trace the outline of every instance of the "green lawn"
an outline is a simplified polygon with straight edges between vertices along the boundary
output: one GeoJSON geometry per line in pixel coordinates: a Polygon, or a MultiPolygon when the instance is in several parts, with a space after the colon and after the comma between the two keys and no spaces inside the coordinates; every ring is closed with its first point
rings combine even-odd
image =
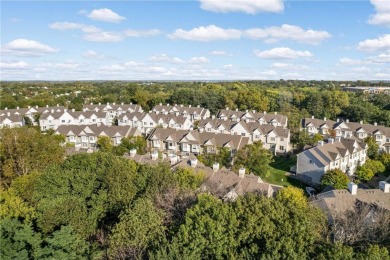
{"type": "Polygon", "coordinates": [[[291,155],[290,158],[280,157],[274,157],[274,162],[270,164],[271,168],[271,172],[269,177],[265,178],[264,179],[265,182],[272,184],[284,186],[294,186],[300,188],[304,188],[305,186],[304,184],[297,180],[285,175],[285,173],[289,171],[291,166],[297,165],[296,164],[296,155],[291,155]]]}

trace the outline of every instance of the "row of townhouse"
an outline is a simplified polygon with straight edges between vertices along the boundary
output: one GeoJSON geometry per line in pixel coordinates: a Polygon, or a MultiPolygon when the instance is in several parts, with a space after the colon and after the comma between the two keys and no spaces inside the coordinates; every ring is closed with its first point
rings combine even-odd
{"type": "Polygon", "coordinates": [[[141,132],[146,135],[150,133],[154,128],[159,127],[176,129],[181,130],[188,130],[193,129],[193,124],[189,118],[183,115],[169,114],[154,112],[144,113],[146,112],[135,112],[131,113],[124,113],[118,116],[118,125],[128,125],[132,127],[139,128],[141,132]]]}
{"type": "Polygon", "coordinates": [[[169,156],[171,157],[166,156],[158,157],[158,153],[154,152],[150,154],[140,155],[137,154],[135,149],[132,149],[128,155],[124,155],[125,158],[133,160],[141,164],[154,164],[166,162],[172,165],[171,169],[174,173],[178,168],[192,168],[195,172],[204,176],[205,180],[201,186],[199,191],[210,193],[224,200],[234,201],[240,196],[249,193],[257,193],[269,197],[273,196],[280,187],[271,185],[263,182],[261,178],[252,174],[245,174],[245,168],[239,169],[238,173],[229,170],[224,167],[220,167],[219,163],[214,163],[212,168],[206,166],[202,163],[194,156],[184,158],[169,156]]]}
{"type": "Polygon", "coordinates": [[[200,132],[205,132],[217,134],[222,134],[239,135],[245,137],[249,137],[249,144],[257,141],[261,141],[264,147],[274,153],[277,154],[285,153],[291,151],[292,148],[290,144],[290,130],[281,126],[276,126],[269,124],[261,124],[258,122],[234,121],[227,119],[207,119],[203,120],[200,120],[198,124],[198,128],[200,132]]]}
{"type": "Polygon", "coordinates": [[[318,143],[315,147],[305,150],[297,155],[296,173],[300,178],[316,184],[321,184],[321,178],[328,170],[339,169],[346,173],[347,175],[352,176],[355,172],[357,167],[365,163],[367,156],[367,145],[356,138],[348,139],[343,139],[339,137],[335,139],[329,138],[328,142],[320,141],[318,143]]]}
{"type": "Polygon", "coordinates": [[[313,118],[308,118],[302,119],[301,126],[301,130],[306,130],[311,136],[318,133],[326,137],[330,135],[333,130],[336,136],[337,137],[350,138],[354,136],[355,137],[361,140],[363,140],[368,137],[374,137],[379,146],[381,151],[390,152],[390,128],[388,127],[377,125],[376,123],[372,124],[364,124],[362,121],[358,122],[351,122],[347,119],[346,121],[338,119],[337,121],[329,120],[325,118],[323,120],[312,117],[313,118]]]}
{"type": "Polygon", "coordinates": [[[257,122],[262,125],[267,124],[275,126],[280,126],[285,128],[287,127],[288,119],[286,116],[278,114],[277,112],[271,113],[264,112],[262,113],[254,111],[256,110],[250,111],[249,110],[243,111],[239,111],[238,109],[234,110],[231,110],[228,108],[222,109],[218,112],[217,117],[218,119],[236,121],[234,122],[244,121],[248,123],[257,122]]]}
{"type": "Polygon", "coordinates": [[[25,125],[25,121],[24,117],[28,117],[33,124],[36,125],[34,116],[38,114],[44,114],[52,112],[59,112],[64,110],[64,107],[57,104],[57,106],[51,107],[47,106],[43,107],[33,106],[29,106],[26,108],[20,108],[18,107],[14,109],[10,109],[6,108],[4,110],[0,110],[0,127],[20,127],[25,125]]]}
{"type": "Polygon", "coordinates": [[[216,153],[218,152],[217,148],[226,148],[230,150],[233,156],[239,148],[240,149],[249,143],[249,137],[245,137],[236,135],[224,134],[217,134],[192,130],[178,130],[167,128],[155,128],[148,137],[148,144],[152,151],[159,151],[168,154],[174,154],[186,157],[190,156],[191,154],[196,155],[207,153],[216,153]]]}
{"type": "Polygon", "coordinates": [[[194,122],[203,119],[209,118],[211,115],[209,110],[205,108],[198,106],[194,107],[190,105],[188,107],[186,106],[174,104],[173,106],[168,104],[164,105],[161,103],[152,108],[151,112],[153,112],[157,114],[166,114],[164,115],[172,114],[177,115],[175,116],[181,115],[187,118],[192,122],[194,122]]]}
{"type": "Polygon", "coordinates": [[[129,126],[113,126],[99,125],[101,126],[93,125],[62,125],[57,128],[55,134],[65,135],[67,143],[74,144],[76,149],[96,149],[98,137],[102,136],[106,136],[110,138],[113,145],[119,145],[124,137],[139,136],[142,134],[137,128],[133,128],[129,126]]]}

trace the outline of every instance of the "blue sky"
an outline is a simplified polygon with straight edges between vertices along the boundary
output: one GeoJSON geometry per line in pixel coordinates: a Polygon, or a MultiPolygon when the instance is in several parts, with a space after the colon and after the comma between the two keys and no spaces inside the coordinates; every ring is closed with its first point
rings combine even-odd
{"type": "Polygon", "coordinates": [[[359,80],[390,80],[390,0],[352,1],[217,0],[181,1],[161,1],[1,1],[1,80],[8,80],[230,80],[253,79],[359,80]]]}

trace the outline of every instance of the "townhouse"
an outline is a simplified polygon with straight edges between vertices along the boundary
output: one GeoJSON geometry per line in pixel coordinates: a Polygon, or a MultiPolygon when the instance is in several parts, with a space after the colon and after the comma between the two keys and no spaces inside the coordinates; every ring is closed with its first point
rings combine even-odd
{"type": "Polygon", "coordinates": [[[11,128],[16,127],[20,127],[24,125],[24,120],[22,115],[16,114],[11,114],[11,112],[2,112],[0,115],[0,127],[6,127],[11,128]]]}
{"type": "Polygon", "coordinates": [[[248,123],[253,122],[257,122],[262,125],[265,124],[287,128],[287,124],[288,120],[286,116],[278,114],[277,112],[269,113],[265,112],[261,113],[254,110],[250,111],[249,110],[243,111],[239,111],[238,109],[234,110],[231,110],[228,108],[222,109],[217,113],[217,118],[224,120],[238,121],[244,121],[248,123]]]}
{"type": "Polygon", "coordinates": [[[75,145],[75,148],[90,149],[95,149],[97,146],[98,137],[102,136],[106,136],[110,138],[112,143],[114,146],[119,145],[124,137],[139,136],[142,134],[137,128],[133,128],[129,126],[113,126],[99,125],[101,126],[93,125],[61,125],[56,129],[55,133],[66,136],[66,142],[75,145]]]}
{"type": "Polygon", "coordinates": [[[73,109],[69,111],[65,109],[59,112],[52,110],[50,112],[42,114],[39,119],[41,131],[46,131],[50,129],[56,130],[59,127],[65,125],[73,125],[78,126],[99,124],[107,125],[111,125],[111,120],[109,117],[108,113],[96,111],[76,111],[73,109]]]}
{"type": "Polygon", "coordinates": [[[128,113],[137,112],[143,112],[143,108],[139,105],[133,104],[132,103],[128,104],[121,103],[121,104],[112,103],[100,104],[102,103],[96,104],[91,103],[88,105],[84,105],[83,108],[83,112],[91,111],[98,112],[102,112],[107,114],[107,118],[109,119],[109,124],[112,124],[116,117],[117,117],[123,113],[130,112],[128,113]]]}
{"type": "Polygon", "coordinates": [[[302,119],[301,124],[301,130],[308,132],[311,136],[318,133],[326,137],[333,133],[336,137],[348,138],[355,137],[361,140],[363,140],[368,137],[374,137],[379,146],[379,150],[386,152],[390,152],[390,128],[388,127],[381,126],[376,123],[372,124],[364,124],[363,121],[357,122],[351,122],[347,119],[344,121],[337,118],[337,121],[327,120],[325,117],[323,120],[312,117],[308,118],[302,119]]]}
{"type": "Polygon", "coordinates": [[[186,157],[190,156],[190,154],[198,155],[204,153],[214,153],[218,152],[218,149],[223,147],[229,149],[233,155],[240,149],[249,143],[249,137],[245,137],[236,135],[224,134],[217,134],[205,132],[202,133],[197,131],[185,130],[177,130],[169,128],[155,128],[148,137],[148,144],[152,151],[159,151],[168,154],[174,154],[186,157]]]}
{"type": "Polygon", "coordinates": [[[155,106],[154,108],[150,111],[155,113],[170,114],[175,114],[176,116],[181,115],[188,118],[191,122],[194,122],[203,119],[209,118],[210,116],[210,112],[208,109],[198,106],[194,107],[190,105],[188,107],[186,106],[174,104],[173,106],[168,104],[164,106],[161,102],[160,104],[155,106]]]}
{"type": "Polygon", "coordinates": [[[259,122],[233,121],[229,119],[212,119],[200,120],[198,124],[198,128],[200,132],[206,132],[218,134],[223,134],[238,135],[246,137],[249,137],[249,144],[257,141],[261,141],[264,147],[269,150],[275,154],[280,154],[289,152],[292,148],[290,142],[290,130],[281,126],[276,126],[269,124],[260,124],[259,122]]]}
{"type": "Polygon", "coordinates": [[[306,150],[297,155],[296,173],[299,178],[317,184],[321,184],[321,178],[328,170],[339,169],[346,173],[347,175],[352,176],[356,170],[357,166],[362,165],[365,163],[367,156],[367,145],[364,143],[356,139],[346,139],[336,138],[335,140],[330,137],[327,144],[323,141],[319,141],[317,146],[306,150]]]}
{"type": "Polygon", "coordinates": [[[147,113],[135,112],[130,113],[124,113],[118,116],[118,125],[129,125],[133,127],[137,127],[140,131],[146,135],[150,133],[155,127],[171,128],[179,130],[189,130],[193,128],[193,125],[190,119],[180,114],[179,115],[173,114],[167,114],[152,112],[147,113]]]}

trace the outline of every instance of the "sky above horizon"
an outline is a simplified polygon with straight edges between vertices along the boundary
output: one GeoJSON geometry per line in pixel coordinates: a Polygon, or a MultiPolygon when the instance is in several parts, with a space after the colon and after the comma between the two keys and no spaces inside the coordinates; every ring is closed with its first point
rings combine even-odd
{"type": "Polygon", "coordinates": [[[312,80],[390,80],[390,0],[352,1],[246,0],[152,1],[1,1],[1,43],[0,74],[1,80],[211,80],[270,80],[289,79],[312,80]]]}

